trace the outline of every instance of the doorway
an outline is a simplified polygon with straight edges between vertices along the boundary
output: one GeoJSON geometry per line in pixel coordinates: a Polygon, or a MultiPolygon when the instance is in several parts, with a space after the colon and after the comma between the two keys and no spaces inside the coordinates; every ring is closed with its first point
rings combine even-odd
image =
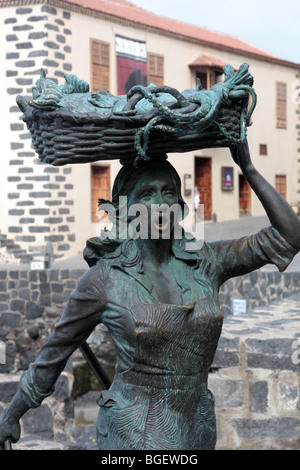
{"type": "MultiPolygon", "coordinates": [[[[98,206],[98,202],[99,198],[106,199],[108,200],[110,197],[110,166],[92,165],[91,168],[91,209],[92,211],[91,216],[92,222],[99,222],[98,206]]],[[[102,217],[106,217],[105,215],[102,217]]]]}
{"type": "Polygon", "coordinates": [[[200,193],[200,203],[204,205],[204,220],[211,220],[212,216],[212,189],[211,158],[195,157],[195,186],[197,185],[199,189],[200,193]]]}
{"type": "Polygon", "coordinates": [[[239,175],[239,215],[242,216],[251,215],[251,190],[250,186],[243,175],[239,175]]]}

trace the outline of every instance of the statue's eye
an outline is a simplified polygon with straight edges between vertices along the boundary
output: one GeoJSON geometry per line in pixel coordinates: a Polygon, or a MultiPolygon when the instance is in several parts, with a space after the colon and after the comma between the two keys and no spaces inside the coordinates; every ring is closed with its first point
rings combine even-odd
{"type": "Polygon", "coordinates": [[[165,195],[169,197],[174,197],[176,193],[175,189],[171,187],[167,188],[166,188],[164,192],[165,195]]]}
{"type": "Polygon", "coordinates": [[[152,196],[152,192],[148,191],[146,191],[142,193],[140,197],[142,198],[140,199],[146,199],[146,200],[151,198],[152,196]]]}

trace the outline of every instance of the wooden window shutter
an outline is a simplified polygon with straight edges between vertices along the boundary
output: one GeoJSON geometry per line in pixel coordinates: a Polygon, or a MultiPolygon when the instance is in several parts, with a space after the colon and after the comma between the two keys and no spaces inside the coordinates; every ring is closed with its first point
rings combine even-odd
{"type": "Polygon", "coordinates": [[[101,41],[90,39],[90,51],[91,73],[91,91],[93,92],[102,90],[109,91],[110,87],[110,44],[101,41]]]}
{"type": "Polygon", "coordinates": [[[158,86],[160,86],[164,84],[164,56],[159,55],[151,53],[148,53],[148,83],[152,82],[153,83],[158,86]]]}
{"type": "Polygon", "coordinates": [[[287,83],[277,82],[276,85],[276,126],[277,128],[286,129],[287,127],[287,83]]]}
{"type": "Polygon", "coordinates": [[[268,151],[267,146],[266,144],[260,144],[259,147],[259,154],[262,155],[266,156],[268,155],[268,151]]]}

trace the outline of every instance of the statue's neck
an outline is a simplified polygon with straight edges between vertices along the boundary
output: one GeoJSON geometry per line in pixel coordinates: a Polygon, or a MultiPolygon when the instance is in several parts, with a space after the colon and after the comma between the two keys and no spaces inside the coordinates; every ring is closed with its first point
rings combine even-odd
{"type": "Polygon", "coordinates": [[[171,239],[159,239],[155,240],[151,239],[137,239],[138,245],[143,257],[143,261],[144,265],[147,264],[160,265],[166,262],[170,259],[171,253],[171,239]]]}

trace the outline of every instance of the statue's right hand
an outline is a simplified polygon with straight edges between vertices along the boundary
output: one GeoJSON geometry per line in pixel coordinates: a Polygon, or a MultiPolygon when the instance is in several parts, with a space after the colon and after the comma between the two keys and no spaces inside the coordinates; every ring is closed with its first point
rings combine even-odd
{"type": "Polygon", "coordinates": [[[13,443],[17,442],[20,438],[20,426],[19,422],[9,418],[4,412],[0,417],[0,448],[4,447],[3,446],[6,441],[10,441],[13,443]]]}

